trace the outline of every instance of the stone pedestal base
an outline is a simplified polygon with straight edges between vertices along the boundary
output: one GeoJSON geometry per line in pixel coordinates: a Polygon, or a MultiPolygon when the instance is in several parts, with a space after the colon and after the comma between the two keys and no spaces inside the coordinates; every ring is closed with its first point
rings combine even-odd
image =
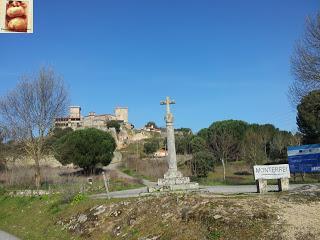
{"type": "Polygon", "coordinates": [[[194,190],[199,188],[199,184],[194,182],[190,182],[190,178],[188,177],[177,177],[175,178],[168,178],[158,179],[158,183],[157,186],[153,187],[149,187],[148,190],[149,192],[164,191],[169,191],[188,190],[194,190]]]}
{"type": "Polygon", "coordinates": [[[164,175],[164,179],[168,179],[179,178],[183,178],[183,176],[181,172],[176,170],[169,169],[164,175]]]}
{"type": "Polygon", "coordinates": [[[189,184],[190,182],[190,181],[189,177],[178,177],[174,178],[168,178],[158,179],[158,186],[165,186],[178,185],[189,184]]]}
{"type": "Polygon", "coordinates": [[[289,189],[289,179],[287,178],[280,178],[282,179],[278,179],[278,187],[279,191],[288,191],[289,189]]]}
{"type": "Polygon", "coordinates": [[[267,188],[267,180],[265,179],[258,179],[257,181],[256,179],[257,192],[260,193],[266,193],[268,191],[267,188]]]}

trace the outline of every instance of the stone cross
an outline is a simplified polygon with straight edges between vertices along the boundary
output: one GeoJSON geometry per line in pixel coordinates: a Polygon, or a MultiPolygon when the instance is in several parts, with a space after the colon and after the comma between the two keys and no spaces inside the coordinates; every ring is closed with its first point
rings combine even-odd
{"type": "Polygon", "coordinates": [[[174,100],[170,100],[170,97],[166,97],[166,100],[160,102],[160,105],[166,105],[166,114],[170,114],[170,104],[175,104],[175,101],[174,100]]]}
{"type": "Polygon", "coordinates": [[[182,175],[177,169],[176,151],[175,146],[174,128],[173,123],[174,120],[173,115],[170,111],[170,104],[175,104],[175,100],[170,100],[170,97],[166,97],[166,100],[159,103],[162,105],[166,105],[166,114],[165,118],[166,122],[167,140],[168,160],[168,162],[169,168],[167,173],[165,173],[164,178],[173,178],[182,177],[182,175]]]}
{"type": "Polygon", "coordinates": [[[166,100],[159,103],[162,105],[166,105],[166,115],[165,115],[167,139],[167,149],[168,153],[167,158],[169,168],[167,172],[164,174],[164,178],[158,179],[157,186],[153,187],[148,187],[148,191],[151,192],[158,191],[185,190],[198,189],[199,187],[198,183],[190,182],[190,177],[183,177],[182,173],[177,169],[177,163],[175,145],[174,127],[173,124],[174,120],[173,115],[170,111],[170,104],[175,104],[175,100],[170,100],[170,97],[166,97],[166,100]]]}

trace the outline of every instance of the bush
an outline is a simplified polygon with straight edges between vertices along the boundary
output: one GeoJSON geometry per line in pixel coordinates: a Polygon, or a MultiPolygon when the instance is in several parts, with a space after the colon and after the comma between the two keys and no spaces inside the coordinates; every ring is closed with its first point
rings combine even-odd
{"type": "Polygon", "coordinates": [[[61,190],[61,198],[60,203],[65,204],[67,204],[73,202],[73,201],[79,193],[79,189],[73,185],[72,184],[70,185],[65,185],[61,190]]]}
{"type": "Polygon", "coordinates": [[[190,163],[191,171],[193,176],[202,177],[207,177],[208,172],[214,170],[214,164],[213,166],[214,160],[212,154],[206,151],[200,151],[202,152],[197,152],[193,154],[193,158],[190,163]]]}
{"type": "Polygon", "coordinates": [[[151,140],[145,143],[144,144],[144,149],[143,151],[147,154],[152,154],[156,152],[159,148],[159,141],[156,139],[151,139],[151,140]]]}
{"type": "Polygon", "coordinates": [[[96,165],[101,164],[104,166],[108,165],[112,161],[113,153],[116,148],[116,144],[114,139],[111,134],[94,128],[88,128],[90,129],[78,130],[70,133],[63,137],[59,139],[55,145],[55,156],[61,163],[66,164],[73,163],[84,169],[84,173],[92,173],[96,165]]]}
{"type": "Polygon", "coordinates": [[[5,195],[6,191],[6,189],[4,187],[0,186],[0,196],[3,195],[5,195]]]}
{"type": "Polygon", "coordinates": [[[110,120],[112,121],[108,121],[106,125],[107,125],[108,128],[115,128],[116,132],[119,133],[120,131],[120,126],[119,122],[115,120],[110,120]]]}
{"type": "Polygon", "coordinates": [[[245,176],[251,175],[253,174],[247,171],[237,171],[239,172],[234,172],[234,175],[239,175],[242,176],[240,175],[245,176]]]}
{"type": "Polygon", "coordinates": [[[86,199],[87,197],[88,196],[83,193],[79,193],[75,195],[72,200],[71,204],[77,204],[82,201],[86,199]]]}

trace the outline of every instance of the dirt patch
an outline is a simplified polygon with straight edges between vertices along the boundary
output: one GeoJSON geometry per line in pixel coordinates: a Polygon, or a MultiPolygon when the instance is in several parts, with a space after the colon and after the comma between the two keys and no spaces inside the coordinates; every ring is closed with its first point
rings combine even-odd
{"type": "Polygon", "coordinates": [[[285,233],[286,239],[294,239],[309,240],[320,239],[320,210],[319,212],[320,206],[320,202],[313,202],[315,203],[301,204],[295,204],[291,203],[287,204],[282,203],[280,207],[281,207],[283,213],[282,217],[285,222],[285,233]]]}
{"type": "Polygon", "coordinates": [[[275,204],[278,206],[280,215],[284,222],[284,226],[285,234],[286,239],[313,240],[320,239],[320,185],[312,184],[314,185],[306,185],[302,187],[295,189],[287,194],[281,195],[279,201],[275,204]]]}

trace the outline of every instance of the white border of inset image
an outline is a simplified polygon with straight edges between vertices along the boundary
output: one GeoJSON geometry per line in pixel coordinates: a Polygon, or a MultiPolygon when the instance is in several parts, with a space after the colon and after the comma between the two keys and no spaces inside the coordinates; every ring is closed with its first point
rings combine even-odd
{"type": "Polygon", "coordinates": [[[28,25],[27,32],[18,32],[10,31],[6,30],[5,22],[6,16],[6,3],[10,0],[0,0],[0,33],[16,33],[20,34],[27,33],[33,33],[33,0],[19,0],[22,2],[28,2],[28,17],[27,15],[28,21],[28,25]]]}

